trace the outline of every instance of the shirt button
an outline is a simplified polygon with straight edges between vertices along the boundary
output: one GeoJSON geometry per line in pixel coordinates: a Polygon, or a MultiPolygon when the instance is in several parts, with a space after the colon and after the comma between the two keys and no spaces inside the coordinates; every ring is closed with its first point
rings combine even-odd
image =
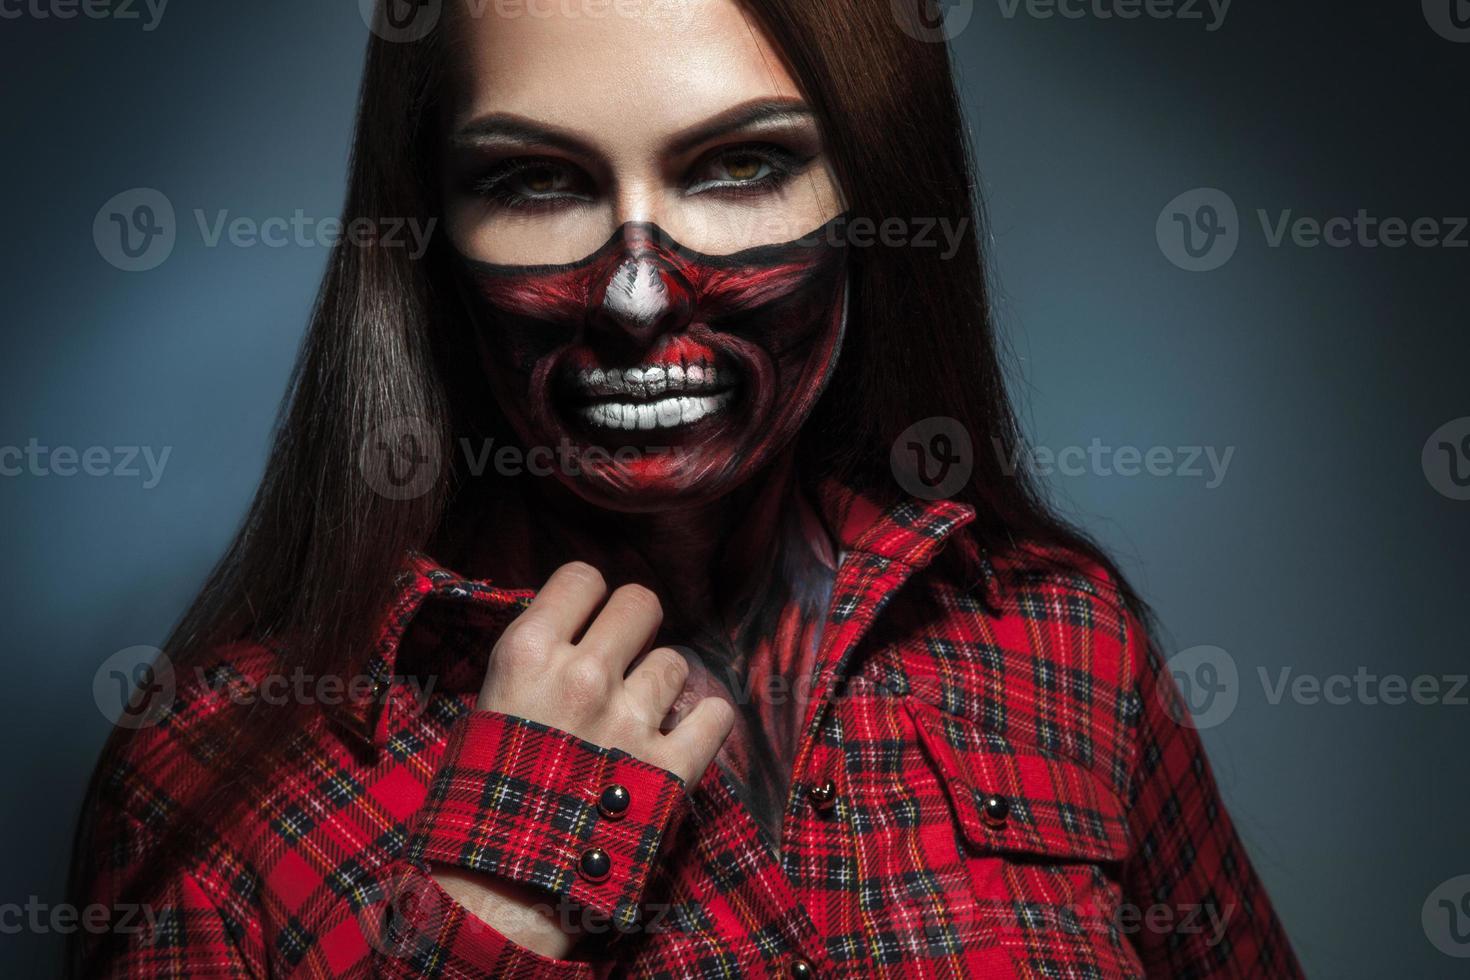
{"type": "Polygon", "coordinates": [[[982,805],[982,812],[985,820],[990,826],[998,828],[1004,825],[1009,815],[1010,805],[1006,797],[998,794],[987,794],[984,799],[982,805]]]}
{"type": "Polygon", "coordinates": [[[823,811],[830,809],[836,797],[836,787],[832,781],[826,780],[811,787],[807,792],[812,805],[818,810],[823,811]]]}
{"type": "Polygon", "coordinates": [[[807,960],[797,957],[789,961],[787,967],[787,975],[795,980],[812,980],[816,975],[814,968],[807,960]]]}
{"type": "Polygon", "coordinates": [[[623,785],[613,784],[605,788],[601,793],[598,804],[599,812],[605,817],[611,819],[621,818],[629,808],[631,801],[630,793],[623,785]]]}
{"type": "Polygon", "coordinates": [[[591,848],[582,853],[579,863],[579,870],[584,877],[593,882],[599,882],[607,878],[611,870],[611,860],[609,855],[603,850],[599,848],[591,848]]]}

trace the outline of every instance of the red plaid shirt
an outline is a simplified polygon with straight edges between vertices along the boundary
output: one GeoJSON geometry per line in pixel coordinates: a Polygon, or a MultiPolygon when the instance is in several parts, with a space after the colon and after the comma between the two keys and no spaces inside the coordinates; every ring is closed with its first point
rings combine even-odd
{"type": "Polygon", "coordinates": [[[205,669],[184,673],[161,723],[138,732],[104,778],[90,855],[93,902],[145,905],[150,926],[94,947],[91,965],[113,976],[769,977],[1296,978],[1301,972],[1219,798],[1195,731],[1174,721],[1175,689],[1141,628],[1098,574],[979,554],[958,530],[975,516],[964,504],[905,500],[888,509],[843,505],[844,550],[816,664],[777,854],[716,765],[690,793],[672,773],[529,720],[472,709],[495,637],[532,596],[469,580],[415,556],[377,646],[358,667],[379,695],[347,700],[236,819],[213,829],[205,851],[160,846],[167,827],[228,755],[200,723],[290,666],[276,651],[244,644],[220,650],[205,669]],[[573,927],[600,934],[584,961],[554,961],[516,945],[457,905],[427,874],[430,861],[537,886],[573,927]],[[581,871],[587,849],[605,850],[612,870],[599,881],[581,871]],[[624,786],[631,803],[621,815],[598,809],[607,786],[624,786]]]}

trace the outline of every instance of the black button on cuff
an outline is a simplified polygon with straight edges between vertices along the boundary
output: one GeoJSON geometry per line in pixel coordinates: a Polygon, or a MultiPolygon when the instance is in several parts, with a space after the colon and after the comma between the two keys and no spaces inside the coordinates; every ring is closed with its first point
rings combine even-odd
{"type": "Polygon", "coordinates": [[[982,805],[982,813],[987,823],[993,827],[999,827],[1005,824],[1010,812],[1010,805],[1006,797],[996,794],[987,794],[984,799],[982,805]]]}
{"type": "Polygon", "coordinates": [[[579,863],[579,871],[584,877],[593,882],[599,882],[606,879],[611,871],[611,858],[605,851],[599,848],[591,848],[582,853],[579,863]]]}
{"type": "Polygon", "coordinates": [[[606,818],[617,819],[625,815],[631,803],[631,796],[629,792],[623,785],[613,784],[605,788],[601,793],[598,803],[599,812],[606,818]]]}
{"type": "Polygon", "coordinates": [[[836,787],[832,781],[828,780],[812,786],[808,791],[808,796],[813,806],[819,810],[829,810],[836,798],[836,787]]]}
{"type": "Polygon", "coordinates": [[[787,966],[787,975],[794,980],[812,980],[816,975],[815,970],[807,960],[798,957],[790,960],[787,966]]]}

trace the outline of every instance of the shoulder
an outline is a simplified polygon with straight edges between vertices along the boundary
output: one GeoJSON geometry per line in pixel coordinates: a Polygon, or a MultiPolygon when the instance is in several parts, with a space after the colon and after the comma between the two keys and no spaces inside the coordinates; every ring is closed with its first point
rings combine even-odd
{"type": "Polygon", "coordinates": [[[220,645],[196,655],[175,657],[162,653],[133,697],[135,710],[121,723],[101,761],[99,788],[106,802],[158,833],[176,823],[182,814],[196,812],[232,762],[231,749],[245,714],[263,680],[280,671],[281,653],[265,644],[244,641],[220,645]]]}
{"type": "Polygon", "coordinates": [[[1130,648],[1142,640],[1142,626],[1130,603],[1128,587],[1117,574],[1095,558],[1078,550],[1043,544],[1024,544],[990,557],[989,596],[1000,615],[1012,617],[1027,624],[1053,624],[1059,639],[1084,640],[1109,647],[1130,648]]]}

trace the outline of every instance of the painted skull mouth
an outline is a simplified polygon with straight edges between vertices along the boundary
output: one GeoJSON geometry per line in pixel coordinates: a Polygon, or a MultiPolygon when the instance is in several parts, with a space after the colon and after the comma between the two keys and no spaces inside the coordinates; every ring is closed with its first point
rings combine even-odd
{"type": "Polygon", "coordinates": [[[663,355],[624,367],[568,366],[563,373],[559,401],[567,407],[571,420],[592,431],[664,431],[688,428],[727,411],[737,402],[739,370],[729,361],[703,348],[689,349],[690,345],[675,345],[663,355]]]}

